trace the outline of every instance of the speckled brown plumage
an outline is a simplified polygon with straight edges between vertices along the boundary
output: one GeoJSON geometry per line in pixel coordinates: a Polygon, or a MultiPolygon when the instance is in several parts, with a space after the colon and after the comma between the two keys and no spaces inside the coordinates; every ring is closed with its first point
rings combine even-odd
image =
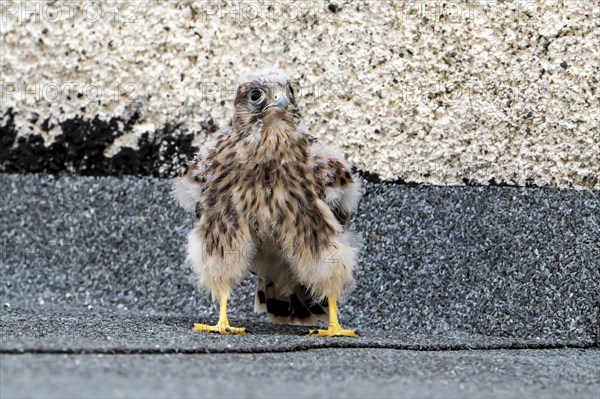
{"type": "Polygon", "coordinates": [[[256,310],[267,312],[274,322],[313,323],[327,315],[322,305],[327,297],[339,297],[351,281],[357,242],[348,230],[350,216],[359,198],[359,183],[352,174],[350,164],[337,152],[326,147],[299,127],[300,119],[292,87],[279,71],[256,75],[241,81],[234,100],[235,111],[231,131],[204,146],[188,166],[176,189],[176,193],[183,206],[196,212],[197,222],[188,239],[188,257],[198,277],[199,286],[210,290],[214,297],[228,296],[231,285],[238,283],[249,270],[260,278],[256,299],[256,310]],[[278,304],[278,309],[269,309],[269,303],[278,304]],[[290,306],[286,311],[280,306],[282,302],[290,306]]]}

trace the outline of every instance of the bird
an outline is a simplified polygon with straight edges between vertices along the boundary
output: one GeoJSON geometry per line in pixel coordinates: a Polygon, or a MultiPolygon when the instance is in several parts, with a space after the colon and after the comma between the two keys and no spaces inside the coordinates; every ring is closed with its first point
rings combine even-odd
{"type": "Polygon", "coordinates": [[[360,178],[351,164],[339,150],[328,147],[308,132],[308,128],[303,124],[294,88],[285,72],[276,67],[243,74],[238,80],[234,100],[234,113],[230,129],[203,145],[188,163],[184,173],[174,181],[173,192],[182,207],[195,214],[195,223],[187,237],[187,259],[196,277],[198,288],[210,291],[213,301],[219,300],[219,319],[215,325],[195,323],[192,330],[223,334],[247,334],[249,329],[230,326],[227,309],[232,287],[240,282],[250,272],[258,277],[254,300],[254,311],[266,314],[272,323],[314,325],[321,321],[329,323],[327,328],[309,329],[307,335],[319,337],[358,337],[356,330],[342,328],[338,320],[338,302],[354,283],[353,272],[360,247],[360,236],[349,229],[351,215],[357,208],[362,193],[360,178]]]}

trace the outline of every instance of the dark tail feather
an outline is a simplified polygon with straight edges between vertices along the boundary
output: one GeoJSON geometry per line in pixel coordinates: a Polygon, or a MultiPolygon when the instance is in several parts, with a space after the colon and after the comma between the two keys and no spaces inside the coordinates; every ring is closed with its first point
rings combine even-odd
{"type": "Polygon", "coordinates": [[[282,324],[291,324],[314,325],[319,321],[328,321],[328,310],[327,299],[320,302],[316,302],[310,298],[305,287],[299,285],[293,294],[286,296],[278,294],[276,288],[272,282],[267,282],[263,279],[259,277],[255,297],[255,312],[260,313],[266,312],[268,317],[273,323],[282,324]]]}

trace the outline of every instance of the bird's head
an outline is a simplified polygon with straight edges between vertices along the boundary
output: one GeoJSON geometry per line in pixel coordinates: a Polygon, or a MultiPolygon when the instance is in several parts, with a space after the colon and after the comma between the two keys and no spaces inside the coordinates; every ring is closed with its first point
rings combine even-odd
{"type": "Polygon", "coordinates": [[[296,114],[296,101],[291,83],[285,74],[281,70],[264,70],[248,74],[241,77],[238,81],[238,87],[234,103],[235,107],[234,124],[239,131],[248,131],[259,123],[264,123],[266,119],[274,120],[279,119],[292,123],[296,114]]]}

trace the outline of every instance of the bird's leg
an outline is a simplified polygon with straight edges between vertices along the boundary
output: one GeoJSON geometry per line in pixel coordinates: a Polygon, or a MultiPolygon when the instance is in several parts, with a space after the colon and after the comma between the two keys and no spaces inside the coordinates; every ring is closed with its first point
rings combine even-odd
{"type": "Polygon", "coordinates": [[[227,295],[222,295],[220,298],[220,314],[219,319],[216,325],[212,326],[198,323],[194,324],[193,331],[200,331],[212,333],[229,334],[247,334],[248,332],[245,328],[231,327],[228,320],[227,315],[227,305],[228,299],[227,295]]]}
{"type": "Polygon", "coordinates": [[[328,297],[329,313],[329,325],[327,330],[320,329],[316,330],[310,330],[308,335],[318,337],[355,337],[355,338],[359,336],[356,330],[350,330],[342,329],[339,324],[337,315],[338,311],[336,300],[336,298],[328,297]]]}

